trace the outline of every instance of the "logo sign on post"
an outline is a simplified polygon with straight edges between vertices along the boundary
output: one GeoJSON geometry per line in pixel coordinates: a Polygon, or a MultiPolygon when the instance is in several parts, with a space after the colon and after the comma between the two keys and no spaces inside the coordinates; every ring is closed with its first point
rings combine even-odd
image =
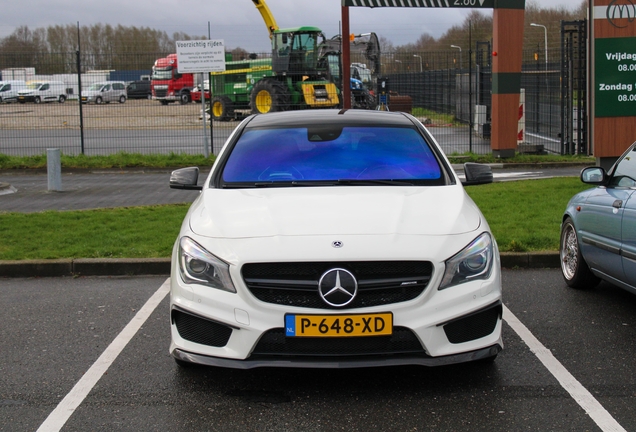
{"type": "Polygon", "coordinates": [[[178,73],[196,73],[221,72],[226,70],[225,61],[225,49],[223,40],[192,40],[188,41],[176,41],[176,50],[178,65],[178,73]]]}

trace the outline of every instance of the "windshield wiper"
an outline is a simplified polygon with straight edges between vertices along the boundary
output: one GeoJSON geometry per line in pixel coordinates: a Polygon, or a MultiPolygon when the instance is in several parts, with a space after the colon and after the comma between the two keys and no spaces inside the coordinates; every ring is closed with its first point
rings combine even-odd
{"type": "Polygon", "coordinates": [[[400,186],[414,186],[414,183],[404,180],[389,180],[367,179],[340,179],[336,180],[309,180],[305,181],[301,180],[288,181],[252,182],[243,182],[223,183],[222,188],[258,188],[281,187],[306,187],[329,186],[362,186],[377,185],[400,186]]]}
{"type": "Polygon", "coordinates": [[[337,182],[338,185],[379,185],[402,186],[413,186],[414,183],[404,180],[391,180],[369,179],[339,179],[337,182]]]}

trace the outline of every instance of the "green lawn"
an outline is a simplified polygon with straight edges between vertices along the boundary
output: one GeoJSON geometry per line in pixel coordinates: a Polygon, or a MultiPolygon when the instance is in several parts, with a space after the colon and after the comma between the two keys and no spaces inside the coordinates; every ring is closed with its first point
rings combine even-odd
{"type": "MultiPolygon", "coordinates": [[[[188,208],[186,204],[78,211],[50,211],[29,214],[15,213],[0,213],[0,260],[76,258],[146,258],[170,256],[173,244],[188,208]]],[[[577,178],[556,178],[550,179],[500,182],[487,185],[468,187],[467,191],[487,218],[501,251],[546,251],[558,249],[559,232],[562,213],[570,197],[577,192],[588,188],[577,178]]]]}

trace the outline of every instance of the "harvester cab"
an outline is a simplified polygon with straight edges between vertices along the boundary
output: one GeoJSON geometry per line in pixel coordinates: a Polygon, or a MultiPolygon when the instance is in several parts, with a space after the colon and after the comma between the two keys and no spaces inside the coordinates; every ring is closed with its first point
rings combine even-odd
{"type": "Polygon", "coordinates": [[[314,27],[298,27],[300,28],[278,30],[273,33],[272,44],[272,52],[273,70],[276,74],[285,75],[297,75],[313,77],[317,74],[318,52],[319,45],[324,42],[325,38],[323,33],[318,29],[314,27]]]}

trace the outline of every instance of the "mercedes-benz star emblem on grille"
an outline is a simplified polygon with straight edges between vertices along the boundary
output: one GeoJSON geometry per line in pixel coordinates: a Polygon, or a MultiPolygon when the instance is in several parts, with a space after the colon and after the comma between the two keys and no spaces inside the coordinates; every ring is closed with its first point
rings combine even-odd
{"type": "Polygon", "coordinates": [[[319,281],[319,293],[322,299],[329,305],[336,307],[342,307],[352,302],[357,293],[358,286],[357,281],[353,274],[345,269],[337,268],[326,271],[321,277],[319,281]]]}
{"type": "Polygon", "coordinates": [[[343,242],[341,241],[337,241],[337,240],[332,242],[332,246],[335,248],[339,248],[343,247],[343,242]]]}

